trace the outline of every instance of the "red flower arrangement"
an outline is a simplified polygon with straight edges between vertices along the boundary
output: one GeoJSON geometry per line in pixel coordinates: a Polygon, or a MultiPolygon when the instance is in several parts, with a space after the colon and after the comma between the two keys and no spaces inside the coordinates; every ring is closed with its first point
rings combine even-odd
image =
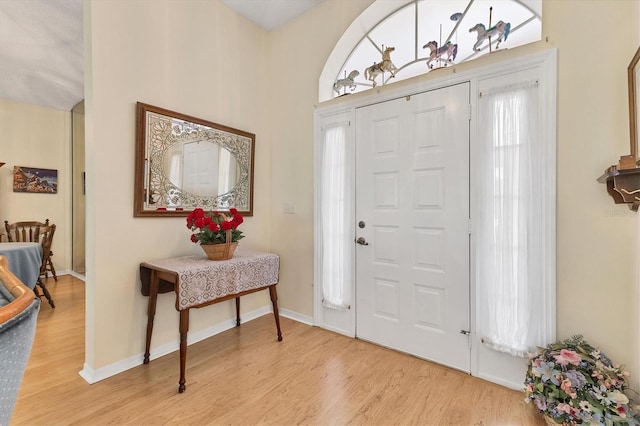
{"type": "Polygon", "coordinates": [[[191,241],[202,245],[225,244],[227,231],[230,231],[231,242],[236,242],[243,238],[242,232],[236,228],[243,223],[243,217],[235,208],[231,208],[228,213],[215,211],[206,212],[201,208],[195,208],[187,217],[187,228],[194,232],[191,236],[191,241]]]}

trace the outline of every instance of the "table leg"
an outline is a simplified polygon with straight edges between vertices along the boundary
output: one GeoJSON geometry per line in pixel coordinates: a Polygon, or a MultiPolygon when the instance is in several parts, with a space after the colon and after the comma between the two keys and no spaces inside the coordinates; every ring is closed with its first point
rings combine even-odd
{"type": "Polygon", "coordinates": [[[236,297],[235,299],[236,311],[236,325],[237,327],[241,325],[240,318],[240,297],[236,297]]]}
{"type": "Polygon", "coordinates": [[[278,341],[282,341],[282,335],[280,326],[278,306],[277,303],[277,296],[276,287],[277,286],[273,285],[269,287],[270,298],[272,302],[273,306],[274,316],[276,323],[277,329],[278,341]]]}
{"type": "Polygon", "coordinates": [[[189,309],[185,309],[180,311],[180,320],[179,324],[180,338],[180,368],[179,393],[183,393],[186,387],[185,384],[186,357],[187,351],[187,337],[189,325],[189,309]]]}
{"type": "Polygon", "coordinates": [[[146,337],[146,344],[144,357],[143,361],[144,365],[149,363],[151,338],[153,329],[154,318],[156,309],[156,305],[158,292],[159,282],[156,271],[152,270],[151,274],[150,283],[149,297],[148,304],[148,319],[146,337]]]}

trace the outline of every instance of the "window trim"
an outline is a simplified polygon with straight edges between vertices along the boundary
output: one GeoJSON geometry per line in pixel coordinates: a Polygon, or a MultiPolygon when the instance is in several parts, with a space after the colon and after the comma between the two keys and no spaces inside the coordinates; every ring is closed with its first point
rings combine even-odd
{"type": "MultiPolygon", "coordinates": [[[[342,35],[326,61],[319,78],[318,97],[319,101],[323,102],[334,98],[333,84],[358,45],[378,26],[388,18],[412,3],[417,3],[424,0],[411,0],[383,1],[376,0],[356,18],[342,35]]],[[[535,0],[510,0],[521,5],[532,12],[536,18],[542,22],[542,2],[535,0]]],[[[424,59],[418,59],[398,67],[399,71],[424,59]]]]}

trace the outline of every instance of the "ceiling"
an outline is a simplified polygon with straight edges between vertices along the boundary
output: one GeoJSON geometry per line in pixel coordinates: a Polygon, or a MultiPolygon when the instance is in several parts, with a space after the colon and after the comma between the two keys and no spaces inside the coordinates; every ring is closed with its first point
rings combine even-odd
{"type": "Polygon", "coordinates": [[[234,9],[247,18],[268,31],[278,28],[293,19],[303,14],[307,11],[317,6],[325,0],[220,0],[234,9]]]}
{"type": "MultiPolygon", "coordinates": [[[[70,110],[84,98],[83,25],[82,0],[0,0],[0,99],[6,99],[63,110],[70,110]]],[[[323,0],[220,0],[269,32],[320,4],[323,0]]]]}
{"type": "Polygon", "coordinates": [[[82,4],[81,0],[0,0],[0,98],[7,99],[64,110],[69,110],[84,97],[82,4]]]}

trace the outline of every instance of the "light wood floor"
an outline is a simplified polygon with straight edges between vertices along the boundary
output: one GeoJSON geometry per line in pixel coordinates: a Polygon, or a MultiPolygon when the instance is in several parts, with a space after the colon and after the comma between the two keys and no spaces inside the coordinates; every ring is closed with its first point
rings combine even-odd
{"type": "Polygon", "coordinates": [[[296,424],[321,425],[361,424],[372,425],[545,425],[533,406],[524,403],[524,395],[444,367],[374,345],[282,318],[283,342],[277,343],[273,316],[265,316],[191,346],[188,352],[186,393],[178,394],[179,357],[176,352],[92,385],[87,384],[78,374],[84,364],[84,283],[70,276],[61,276],[57,284],[50,278],[48,284],[57,306],[55,310],[43,302],[39,316],[35,341],[13,416],[11,425],[92,425],[115,424],[141,425],[296,424]]]}

